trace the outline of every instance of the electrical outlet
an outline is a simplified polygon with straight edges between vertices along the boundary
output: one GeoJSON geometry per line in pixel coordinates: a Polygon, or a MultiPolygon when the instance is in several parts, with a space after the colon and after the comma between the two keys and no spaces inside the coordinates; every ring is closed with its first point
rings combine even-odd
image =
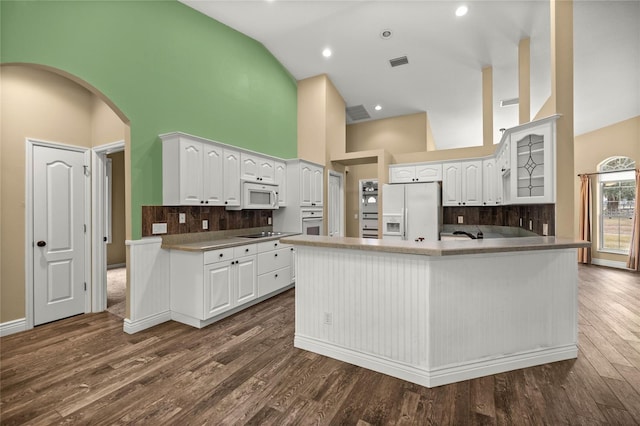
{"type": "Polygon", "coordinates": [[[167,223],[153,223],[152,226],[152,234],[166,234],[167,232],[167,223]]]}
{"type": "Polygon", "coordinates": [[[202,223],[202,229],[206,229],[205,230],[209,228],[208,224],[208,220],[203,220],[202,223]]]}
{"type": "Polygon", "coordinates": [[[543,223],[543,236],[547,236],[548,234],[548,225],[547,223],[543,223]]]}
{"type": "Polygon", "coordinates": [[[523,219],[521,218],[519,218],[519,226],[522,227],[523,225],[523,219]]]}
{"type": "Polygon", "coordinates": [[[358,217],[358,214],[356,214],[358,213],[354,214],[354,219],[356,219],[357,221],[358,217]]]}
{"type": "Polygon", "coordinates": [[[529,220],[529,230],[532,230],[532,220],[529,220]]]}
{"type": "Polygon", "coordinates": [[[179,213],[179,223],[182,224],[186,223],[186,214],[184,213],[179,213]]]}
{"type": "Polygon", "coordinates": [[[464,217],[461,215],[457,217],[457,223],[459,224],[463,224],[464,222],[464,217]]]}
{"type": "Polygon", "coordinates": [[[332,325],[332,313],[325,312],[324,315],[323,319],[323,323],[327,325],[332,325]]]}
{"type": "Polygon", "coordinates": [[[270,217],[268,217],[268,225],[272,225],[272,218],[270,217]]]}

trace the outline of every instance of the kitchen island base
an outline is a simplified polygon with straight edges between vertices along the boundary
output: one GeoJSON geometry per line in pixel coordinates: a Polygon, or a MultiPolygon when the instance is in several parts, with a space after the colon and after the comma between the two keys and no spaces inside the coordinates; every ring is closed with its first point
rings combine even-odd
{"type": "Polygon", "coordinates": [[[291,238],[287,243],[296,244],[297,262],[295,346],[301,348],[428,387],[436,386],[498,373],[577,357],[577,268],[575,248],[552,247],[545,249],[435,256],[307,245],[298,245],[291,238]]]}

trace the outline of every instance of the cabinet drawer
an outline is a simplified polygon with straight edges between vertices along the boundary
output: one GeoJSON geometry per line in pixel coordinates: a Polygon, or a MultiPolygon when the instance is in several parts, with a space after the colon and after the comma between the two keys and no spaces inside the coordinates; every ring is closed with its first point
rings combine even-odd
{"type": "Polygon", "coordinates": [[[235,247],[233,249],[233,258],[237,258],[245,256],[254,255],[257,253],[257,245],[255,244],[249,244],[251,245],[246,245],[235,247]]]}
{"type": "Polygon", "coordinates": [[[208,264],[223,261],[231,260],[234,256],[234,248],[224,248],[226,249],[213,250],[204,252],[204,258],[203,262],[205,265],[208,264]]]}
{"type": "Polygon", "coordinates": [[[269,273],[258,276],[258,297],[260,297],[287,286],[291,283],[291,274],[290,267],[286,267],[269,273]]]}
{"type": "Polygon", "coordinates": [[[273,241],[269,241],[258,243],[257,245],[257,249],[258,253],[262,253],[267,251],[274,250],[281,248],[281,243],[277,240],[271,240],[273,241]]]}
{"type": "Polygon", "coordinates": [[[258,275],[274,271],[289,266],[291,261],[291,252],[290,248],[281,249],[258,254],[258,275]]]}

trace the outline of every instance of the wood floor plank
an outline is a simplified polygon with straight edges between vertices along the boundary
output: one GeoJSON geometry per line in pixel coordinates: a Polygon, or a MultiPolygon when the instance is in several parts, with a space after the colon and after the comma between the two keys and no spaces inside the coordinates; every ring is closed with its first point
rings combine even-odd
{"type": "Polygon", "coordinates": [[[81,315],[45,325],[26,332],[0,338],[0,421],[1,425],[47,424],[94,425],[145,424],[366,425],[505,425],[640,424],[640,275],[601,267],[579,265],[579,354],[576,360],[563,361],[429,389],[293,347],[294,323],[294,289],[200,330],[171,321],[130,336],[122,331],[122,320],[108,313],[81,315]]]}

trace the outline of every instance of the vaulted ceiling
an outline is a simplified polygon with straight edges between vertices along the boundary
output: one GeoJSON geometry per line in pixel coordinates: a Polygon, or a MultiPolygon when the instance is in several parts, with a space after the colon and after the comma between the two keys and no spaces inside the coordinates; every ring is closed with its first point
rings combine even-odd
{"type": "MultiPolygon", "coordinates": [[[[179,0],[185,4],[259,41],[299,80],[326,73],[345,100],[347,107],[362,105],[373,120],[426,111],[438,149],[482,145],[482,68],[490,66],[493,70],[494,138],[498,143],[501,129],[518,125],[518,106],[500,107],[500,101],[518,97],[518,45],[521,39],[529,38],[531,49],[531,114],[535,115],[550,95],[550,6],[547,0],[511,1],[370,1],[366,0],[336,1],[290,0],[256,1],[179,0]],[[406,65],[391,67],[389,60],[404,56],[409,60],[406,65]],[[468,13],[460,18],[455,15],[456,8],[464,3],[468,6],[468,13]],[[329,46],[333,55],[325,59],[321,51],[329,46]],[[391,30],[388,39],[380,35],[385,30],[391,30]],[[383,108],[376,112],[375,105],[383,108]]],[[[574,118],[576,135],[584,133],[640,115],[640,1],[576,0],[574,5],[574,118]]]]}

